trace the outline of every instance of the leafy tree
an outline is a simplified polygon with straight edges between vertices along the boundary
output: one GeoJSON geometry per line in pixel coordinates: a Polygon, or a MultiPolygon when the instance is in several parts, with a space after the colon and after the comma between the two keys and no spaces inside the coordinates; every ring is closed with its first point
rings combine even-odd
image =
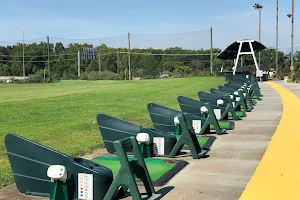
{"type": "MultiPolygon", "coordinates": [[[[210,49],[202,49],[198,50],[186,49],[179,47],[171,47],[166,49],[155,49],[151,48],[143,49],[135,48],[131,49],[131,73],[132,77],[139,76],[143,78],[154,78],[163,73],[173,74],[177,76],[199,75],[210,74],[210,49]]],[[[99,62],[101,65],[101,71],[104,73],[99,73],[100,79],[105,79],[104,74],[112,79],[128,79],[128,49],[124,48],[113,48],[103,44],[95,47],[98,52],[97,58],[93,60],[81,58],[80,63],[82,78],[92,77],[88,74],[99,72],[99,62]]],[[[64,45],[60,42],[49,44],[50,52],[50,64],[51,76],[56,79],[77,79],[77,67],[78,63],[77,52],[82,52],[83,47],[93,47],[93,45],[86,43],[81,44],[77,43],[72,43],[68,45],[64,45]]],[[[11,46],[0,46],[0,75],[19,76],[23,76],[23,43],[18,43],[11,46]]],[[[25,67],[26,75],[37,74],[45,68],[48,70],[48,44],[44,42],[39,43],[24,44],[25,60],[25,67]]],[[[261,65],[266,69],[275,68],[275,62],[276,49],[265,49],[261,54],[261,65]]],[[[279,68],[282,74],[289,74],[290,55],[279,51],[279,68]]],[[[234,63],[230,60],[222,61],[214,57],[213,62],[213,71],[219,71],[223,67],[224,71],[231,70],[234,63]]],[[[251,56],[245,56],[244,63],[245,69],[254,69],[254,64],[251,56]]],[[[295,52],[295,66],[297,70],[300,65],[300,52],[295,52]]],[[[222,52],[217,48],[212,50],[214,54],[222,52]]]]}
{"type": "Polygon", "coordinates": [[[149,78],[155,78],[159,73],[160,65],[159,63],[153,56],[149,55],[148,56],[144,56],[140,61],[140,66],[142,70],[143,74],[144,77],[149,78]]]}
{"type": "Polygon", "coordinates": [[[178,66],[174,71],[174,75],[178,77],[185,77],[192,72],[192,69],[188,66],[178,66]]]}
{"type": "Polygon", "coordinates": [[[0,76],[7,76],[11,74],[10,72],[9,65],[7,64],[0,64],[0,76]]]}
{"type": "Polygon", "coordinates": [[[59,42],[55,44],[55,49],[54,47],[55,54],[58,54],[63,53],[65,48],[64,47],[62,43],[60,42],[59,42]]]}

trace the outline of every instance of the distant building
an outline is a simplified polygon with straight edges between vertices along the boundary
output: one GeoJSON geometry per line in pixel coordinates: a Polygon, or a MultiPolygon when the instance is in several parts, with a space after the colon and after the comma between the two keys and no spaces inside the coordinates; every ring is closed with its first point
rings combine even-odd
{"type": "Polygon", "coordinates": [[[158,77],[163,78],[169,78],[170,77],[169,74],[162,74],[158,77]]]}
{"type": "Polygon", "coordinates": [[[28,78],[28,76],[25,77],[21,76],[0,76],[0,82],[4,82],[9,83],[13,82],[15,80],[19,80],[20,81],[24,80],[28,78]]]}

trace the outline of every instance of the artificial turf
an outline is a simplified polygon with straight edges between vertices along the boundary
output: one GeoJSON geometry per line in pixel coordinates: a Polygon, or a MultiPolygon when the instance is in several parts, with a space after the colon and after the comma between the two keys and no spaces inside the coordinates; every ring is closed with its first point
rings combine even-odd
{"type": "MultiPolygon", "coordinates": [[[[162,159],[149,158],[145,158],[144,160],[149,173],[150,177],[153,182],[156,181],[169,171],[176,166],[176,163],[169,163],[162,159]]],[[[118,157],[108,156],[101,156],[91,160],[94,162],[108,168],[113,172],[113,175],[115,178],[120,168],[120,162],[118,157]]],[[[134,158],[129,158],[130,161],[134,158]]]]}

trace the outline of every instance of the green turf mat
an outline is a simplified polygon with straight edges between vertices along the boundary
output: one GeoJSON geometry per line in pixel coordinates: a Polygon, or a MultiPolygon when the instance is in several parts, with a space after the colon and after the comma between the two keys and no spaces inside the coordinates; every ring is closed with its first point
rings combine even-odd
{"type": "MultiPolygon", "coordinates": [[[[154,182],[161,178],[161,177],[169,171],[176,166],[176,163],[169,163],[162,159],[144,158],[145,162],[150,175],[151,180],[154,182]]],[[[120,167],[120,162],[118,158],[119,157],[105,156],[101,156],[91,160],[94,162],[101,165],[106,167],[112,170],[114,178],[116,176],[120,167]]],[[[129,160],[132,160],[132,158],[129,158],[129,160]]]]}
{"type": "MultiPolygon", "coordinates": [[[[200,136],[202,137],[197,137],[197,139],[201,147],[202,147],[208,142],[209,138],[210,137],[204,137],[200,136]]],[[[180,136],[176,136],[176,137],[178,140],[180,136]]],[[[187,147],[187,145],[184,145],[184,147],[187,147]]]]}
{"type": "MultiPolygon", "coordinates": [[[[221,129],[232,130],[234,129],[234,122],[224,121],[218,121],[219,125],[221,129]]],[[[214,129],[214,126],[212,125],[209,126],[211,127],[209,128],[214,129]]]]}
{"type": "MultiPolygon", "coordinates": [[[[241,105],[240,107],[243,109],[244,107],[241,105]]],[[[248,107],[250,107],[250,104],[247,104],[248,107]]]]}
{"type": "MultiPolygon", "coordinates": [[[[238,117],[245,117],[244,112],[240,111],[237,111],[235,112],[238,117]]],[[[230,111],[228,114],[229,117],[232,117],[232,113],[230,111]]]]}

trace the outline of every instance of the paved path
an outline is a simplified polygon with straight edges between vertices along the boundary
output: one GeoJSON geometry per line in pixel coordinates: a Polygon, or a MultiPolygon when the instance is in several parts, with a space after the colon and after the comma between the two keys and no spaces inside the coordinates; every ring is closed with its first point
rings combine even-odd
{"type": "MultiPolygon", "coordinates": [[[[240,200],[245,200],[286,199],[300,199],[300,192],[299,188],[300,178],[300,172],[299,168],[300,164],[300,155],[299,157],[300,149],[300,128],[299,124],[300,120],[300,104],[299,95],[298,97],[289,90],[275,83],[269,83],[281,96],[283,103],[283,109],[282,118],[274,135],[268,146],[267,150],[255,172],[244,192],[240,200]]],[[[299,86],[294,85],[293,88],[297,91],[296,87],[300,88],[299,86]]]]}
{"type": "MultiPolygon", "coordinates": [[[[276,91],[265,83],[260,83],[263,95],[264,93],[263,101],[259,101],[253,112],[247,113],[247,117],[240,121],[236,122],[235,130],[229,131],[227,135],[218,136],[209,153],[210,157],[198,160],[194,160],[189,157],[185,158],[190,164],[186,167],[162,188],[155,188],[160,192],[166,195],[161,199],[172,200],[188,199],[191,200],[195,199],[216,200],[231,200],[239,199],[244,189],[251,178],[265,151],[271,138],[272,137],[281,118],[282,108],[281,98],[276,91]]],[[[14,185],[0,191],[0,199],[20,200],[22,199],[26,200],[33,199],[32,197],[25,197],[18,193],[14,185]]]]}
{"type": "Polygon", "coordinates": [[[272,81],[275,83],[279,85],[284,87],[289,90],[293,93],[299,98],[300,98],[300,84],[298,83],[286,83],[282,80],[278,81],[272,81]]]}

